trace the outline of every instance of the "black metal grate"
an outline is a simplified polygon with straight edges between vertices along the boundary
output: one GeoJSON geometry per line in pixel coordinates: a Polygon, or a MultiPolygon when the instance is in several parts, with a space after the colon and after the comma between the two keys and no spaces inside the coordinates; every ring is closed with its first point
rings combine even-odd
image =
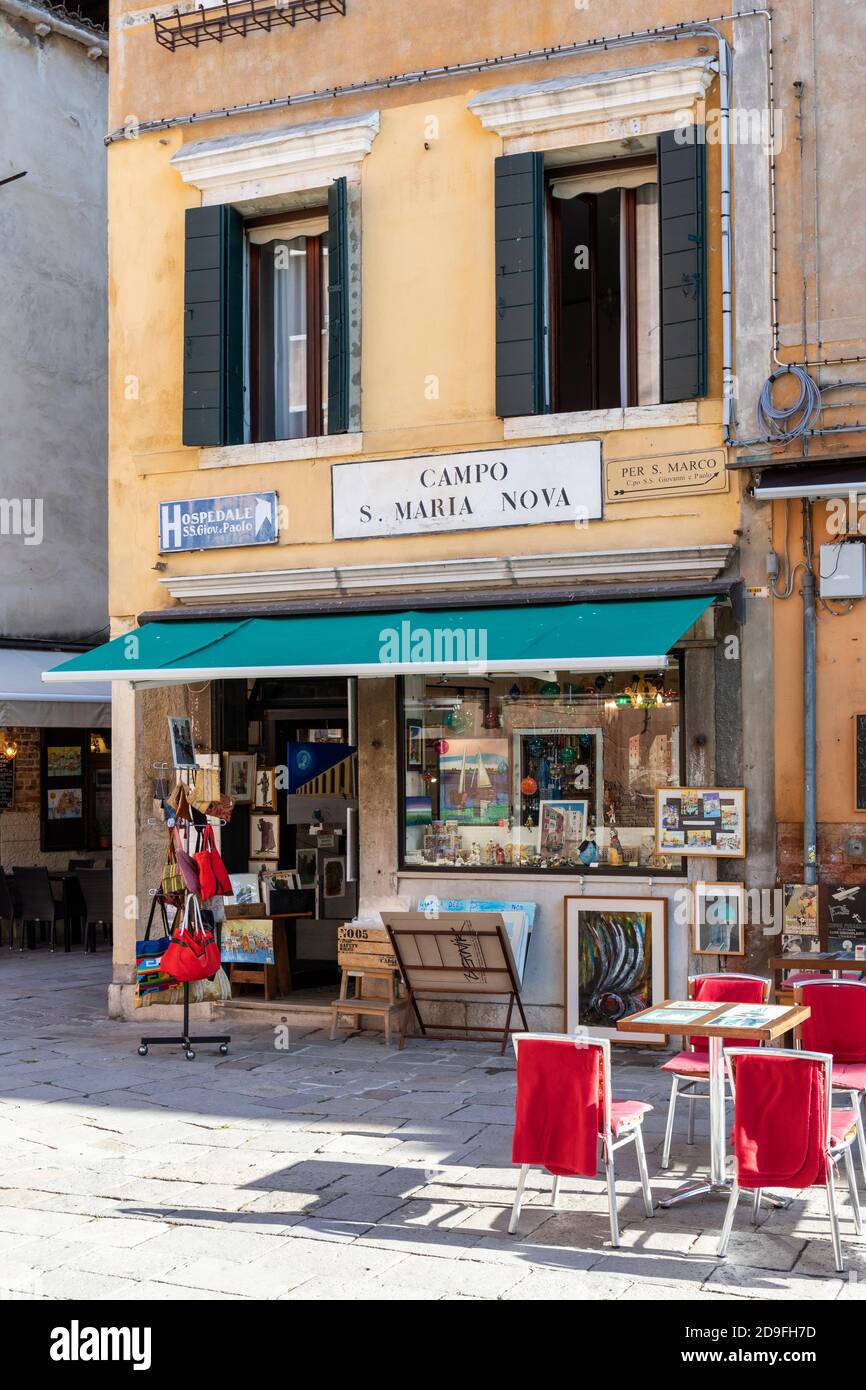
{"type": "Polygon", "coordinates": [[[177,8],[172,16],[160,18],[152,14],[156,41],[171,51],[183,46],[197,47],[208,39],[220,42],[232,36],[245,38],[257,30],[270,31],[281,24],[293,27],[303,19],[319,21],[329,14],[346,15],[346,0],[258,0],[223,0],[222,6],[206,8],[200,4],[196,10],[181,14],[177,8]]]}

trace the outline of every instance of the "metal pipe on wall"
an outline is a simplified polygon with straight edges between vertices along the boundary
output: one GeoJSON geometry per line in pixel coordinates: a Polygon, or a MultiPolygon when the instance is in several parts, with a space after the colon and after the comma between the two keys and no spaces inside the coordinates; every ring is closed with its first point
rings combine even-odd
{"type": "Polygon", "coordinates": [[[816,679],[817,645],[816,592],[814,567],[812,561],[812,528],[811,501],[803,498],[803,536],[805,563],[802,588],[803,610],[804,773],[803,786],[804,823],[803,830],[804,883],[815,884],[818,880],[817,833],[817,684],[816,679]]]}

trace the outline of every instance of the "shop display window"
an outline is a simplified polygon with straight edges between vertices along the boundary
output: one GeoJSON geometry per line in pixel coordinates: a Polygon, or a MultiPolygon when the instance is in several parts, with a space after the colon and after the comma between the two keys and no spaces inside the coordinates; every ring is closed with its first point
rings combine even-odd
{"type": "Polygon", "coordinates": [[[575,674],[560,671],[546,679],[523,676],[484,679],[407,676],[402,683],[402,838],[404,867],[583,872],[592,869],[682,872],[682,858],[655,852],[654,789],[677,784],[680,777],[680,671],[674,663],[664,672],[575,674]]]}

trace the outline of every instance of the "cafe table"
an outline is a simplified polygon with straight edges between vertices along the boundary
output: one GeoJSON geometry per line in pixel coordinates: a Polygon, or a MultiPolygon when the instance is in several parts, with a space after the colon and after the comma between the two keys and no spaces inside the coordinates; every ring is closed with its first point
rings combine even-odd
{"type": "MultiPolygon", "coordinates": [[[[726,1175],[725,1132],[725,1065],[722,1040],[729,1039],[738,1042],[771,1042],[809,1019],[811,1011],[808,1007],[735,1003],[703,1003],[690,1001],[665,1001],[618,1021],[617,1028],[632,1033],[662,1034],[665,1038],[679,1035],[707,1037],[708,1042],[709,1103],[710,1107],[710,1171],[708,1179],[690,1179],[659,1204],[666,1208],[691,1197],[730,1192],[731,1184],[726,1175]]],[[[770,1205],[783,1205],[780,1199],[765,1197],[770,1205]]]]}

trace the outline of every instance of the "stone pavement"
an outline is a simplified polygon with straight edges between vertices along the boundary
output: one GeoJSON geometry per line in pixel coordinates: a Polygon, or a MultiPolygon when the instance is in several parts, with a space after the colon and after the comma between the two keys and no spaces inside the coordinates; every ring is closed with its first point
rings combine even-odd
{"type": "MultiPolygon", "coordinates": [[[[846,1195],[840,1201],[849,1276],[835,1275],[823,1190],[767,1215],[754,1233],[744,1198],[727,1262],[714,1255],[724,1207],[720,1200],[693,1202],[644,1218],[632,1149],[618,1153],[622,1249],[611,1249],[602,1180],[565,1180],[558,1212],[549,1207],[549,1180],[535,1174],[516,1239],[505,1233],[516,1176],[510,1162],[514,1061],[486,1044],[410,1043],[401,1055],[370,1033],[330,1043],[321,1031],[293,1035],[286,1051],[270,1027],[236,1029],[227,1058],[201,1048],[194,1063],[168,1048],[137,1057],[138,1033],[172,1031],[167,1025],[108,1022],[104,1005],[110,966],[107,950],[90,957],[9,952],[0,951],[0,1298],[235,1299],[852,1299],[866,1295],[866,1240],[855,1240],[846,1195]]],[[[655,1055],[621,1050],[616,1059],[616,1095],[651,1099],[657,1106],[646,1125],[651,1177],[660,1196],[706,1160],[704,1130],[692,1150],[685,1143],[685,1105],[678,1123],[674,1170],[657,1177],[668,1087],[655,1055]]]]}

